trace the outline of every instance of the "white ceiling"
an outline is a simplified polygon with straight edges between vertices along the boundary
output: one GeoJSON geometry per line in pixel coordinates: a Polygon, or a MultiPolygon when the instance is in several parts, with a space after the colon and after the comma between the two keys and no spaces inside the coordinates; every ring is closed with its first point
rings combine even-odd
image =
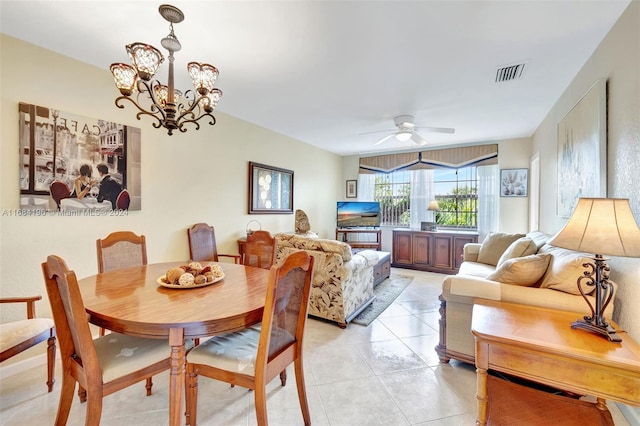
{"type": "MultiPolygon", "coordinates": [[[[627,6],[631,0],[553,1],[359,1],[204,1],[182,0],[172,3],[185,13],[185,21],[175,25],[175,33],[184,47],[176,56],[176,86],[184,91],[191,86],[186,70],[187,61],[209,62],[220,69],[217,86],[225,93],[217,110],[341,155],[413,149],[417,145],[392,139],[378,146],[373,146],[385,133],[364,135],[360,133],[394,128],[392,117],[403,114],[414,115],[418,126],[455,127],[455,134],[422,133],[435,146],[523,137],[529,137],[627,6]],[[494,83],[497,68],[525,61],[526,65],[522,79],[504,83],[494,83]]],[[[169,33],[168,23],[158,14],[158,1],[0,1],[1,32],[105,69],[113,62],[128,62],[124,45],[139,40],[160,47],[160,40],[169,33]]],[[[166,83],[165,64],[157,76],[166,83]]]]}

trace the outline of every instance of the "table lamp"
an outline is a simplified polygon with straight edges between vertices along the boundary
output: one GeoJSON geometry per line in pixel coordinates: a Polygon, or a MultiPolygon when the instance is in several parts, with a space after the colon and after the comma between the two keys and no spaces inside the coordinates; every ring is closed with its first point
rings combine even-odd
{"type": "Polygon", "coordinates": [[[572,328],[584,329],[601,335],[614,342],[621,342],[620,338],[604,317],[604,311],[613,296],[613,286],[609,279],[610,269],[606,262],[610,259],[602,255],[629,257],[640,257],[640,230],[633,216],[628,199],[592,198],[580,198],[571,217],[564,227],[548,243],[552,245],[581,252],[596,253],[592,258],[595,262],[582,264],[586,269],[583,275],[577,281],[579,291],[591,309],[591,316],[587,315],[571,324],[572,328]],[[591,292],[584,290],[590,287],[595,287],[595,307],[585,295],[591,292]]]}
{"type": "Polygon", "coordinates": [[[433,199],[435,200],[430,201],[430,202],[427,209],[429,211],[433,211],[433,221],[434,225],[432,226],[430,230],[435,231],[437,230],[437,223],[436,214],[435,212],[440,210],[437,200],[433,199]]]}

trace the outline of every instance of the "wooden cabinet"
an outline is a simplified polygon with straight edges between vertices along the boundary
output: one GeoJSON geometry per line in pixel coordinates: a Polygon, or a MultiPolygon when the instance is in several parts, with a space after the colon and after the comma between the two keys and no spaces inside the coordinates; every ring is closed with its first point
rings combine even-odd
{"type": "Polygon", "coordinates": [[[392,266],[396,267],[423,270],[451,274],[456,274],[461,264],[463,247],[467,243],[477,242],[478,236],[476,232],[452,231],[418,231],[407,229],[393,229],[393,255],[392,266]]]}
{"type": "Polygon", "coordinates": [[[336,240],[348,243],[353,249],[368,249],[380,251],[381,249],[381,229],[343,228],[336,228],[336,240]]]}

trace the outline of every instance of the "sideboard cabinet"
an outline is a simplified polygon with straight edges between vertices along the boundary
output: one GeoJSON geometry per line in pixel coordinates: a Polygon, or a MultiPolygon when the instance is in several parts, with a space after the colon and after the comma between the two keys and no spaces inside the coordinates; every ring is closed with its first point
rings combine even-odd
{"type": "Polygon", "coordinates": [[[463,246],[468,243],[477,242],[478,234],[474,232],[456,231],[420,231],[403,228],[393,230],[393,252],[392,267],[415,269],[448,274],[456,274],[462,261],[463,246]]]}

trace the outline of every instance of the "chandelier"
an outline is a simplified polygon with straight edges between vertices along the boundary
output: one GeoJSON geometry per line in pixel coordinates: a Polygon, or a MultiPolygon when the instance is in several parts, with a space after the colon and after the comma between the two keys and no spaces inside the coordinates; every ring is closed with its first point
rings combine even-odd
{"type": "Polygon", "coordinates": [[[170,34],[161,40],[161,45],[170,52],[168,57],[169,65],[168,84],[164,85],[153,78],[164,58],[158,49],[150,45],[138,42],[127,45],[126,50],[133,64],[115,63],[110,66],[116,86],[122,95],[115,99],[115,103],[118,108],[124,108],[123,100],[128,100],[140,110],[136,115],[138,120],[144,115],[148,115],[157,120],[151,124],[156,128],[165,127],[170,135],[177,129],[183,132],[188,131],[184,124],[193,123],[197,131],[200,127],[198,121],[204,117],[209,117],[209,124],[214,125],[216,121],[212,113],[222,95],[222,91],[213,87],[218,75],[218,69],[212,65],[196,62],[188,62],[187,69],[196,91],[188,90],[184,94],[174,88],[174,52],[181,50],[181,45],[173,31],[173,24],[184,21],[184,12],[173,6],[164,4],[159,7],[159,14],[170,23],[170,34]],[[147,107],[140,106],[141,97],[147,107]]]}

